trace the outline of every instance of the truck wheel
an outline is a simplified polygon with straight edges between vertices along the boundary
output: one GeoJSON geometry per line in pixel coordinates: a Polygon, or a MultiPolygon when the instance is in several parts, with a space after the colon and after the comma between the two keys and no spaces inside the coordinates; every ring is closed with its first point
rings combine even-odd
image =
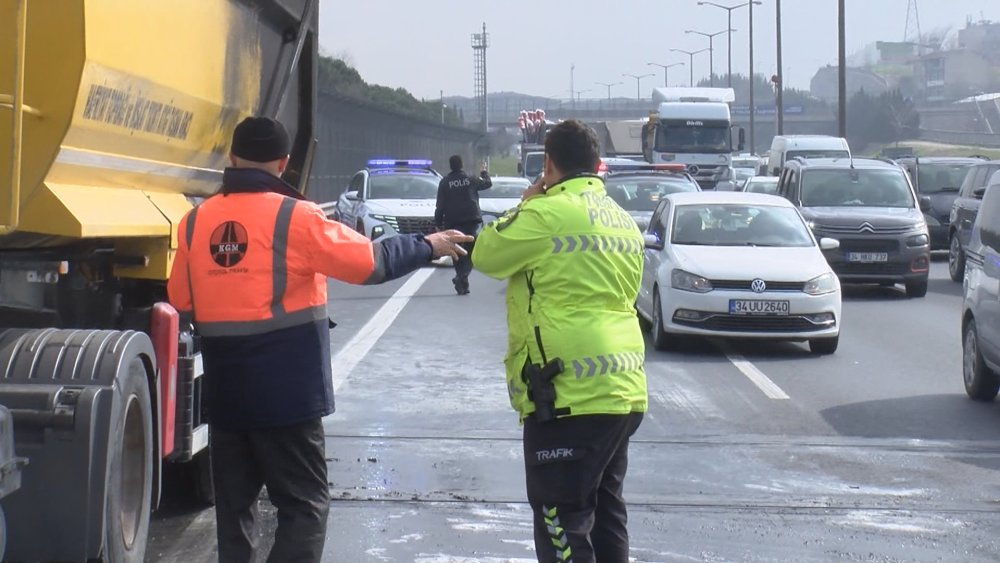
{"type": "Polygon", "coordinates": [[[104,560],[108,563],[140,563],[144,561],[150,520],[153,467],[152,409],[146,369],[141,359],[137,357],[131,360],[125,368],[127,372],[119,375],[118,381],[121,386],[121,408],[113,421],[109,447],[110,457],[108,476],[107,502],[105,512],[105,535],[104,560]]]}

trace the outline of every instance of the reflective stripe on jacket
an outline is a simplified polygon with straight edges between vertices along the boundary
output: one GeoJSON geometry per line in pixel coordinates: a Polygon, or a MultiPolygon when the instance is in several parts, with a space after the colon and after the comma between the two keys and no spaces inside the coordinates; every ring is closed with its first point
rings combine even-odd
{"type": "Polygon", "coordinates": [[[545,195],[531,198],[483,229],[477,239],[472,258],[475,267],[491,277],[508,280],[506,298],[509,335],[505,365],[511,404],[523,418],[535,410],[521,375],[525,362],[540,364],[558,357],[564,364],[564,371],[554,379],[557,397],[556,408],[570,408],[570,415],[642,412],[648,408],[644,364],[645,346],[634,307],[642,272],[643,238],[633,219],[607,195],[601,180],[588,174],[568,179],[548,189],[545,195]]]}

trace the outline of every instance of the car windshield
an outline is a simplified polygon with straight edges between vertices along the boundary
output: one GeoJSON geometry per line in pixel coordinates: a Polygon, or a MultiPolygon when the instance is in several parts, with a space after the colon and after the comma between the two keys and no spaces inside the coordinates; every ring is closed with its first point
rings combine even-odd
{"type": "Polygon", "coordinates": [[[747,192],[755,193],[776,194],[778,186],[777,178],[772,180],[766,179],[750,179],[745,190],[747,192]]]}
{"type": "Polygon", "coordinates": [[[903,208],[914,207],[914,200],[904,173],[897,169],[844,169],[808,170],[802,172],[800,197],[803,207],[884,207],[903,208]]]}
{"type": "Polygon", "coordinates": [[[786,154],[786,161],[792,160],[798,157],[807,159],[844,158],[849,158],[850,156],[849,152],[845,150],[815,149],[817,150],[798,150],[788,151],[786,154]]]}
{"type": "Polygon", "coordinates": [[[959,163],[919,163],[917,170],[917,184],[919,192],[923,194],[946,192],[958,192],[961,185],[971,164],[959,163]]]}
{"type": "Polygon", "coordinates": [[[657,128],[655,147],[656,152],[688,152],[727,153],[730,149],[730,130],[726,124],[694,126],[683,125],[670,122],[663,122],[657,128]]]}
{"type": "Polygon", "coordinates": [[[782,206],[751,204],[693,204],[678,206],[675,211],[671,243],[679,245],[712,246],[757,246],[780,247],[805,247],[814,246],[814,242],[805,224],[795,209],[782,206]]]}
{"type": "Polygon", "coordinates": [[[542,173],[544,153],[530,153],[525,157],[524,170],[524,176],[532,179],[542,173]]]}
{"type": "Polygon", "coordinates": [[[439,179],[431,174],[401,173],[397,172],[383,173],[376,172],[371,174],[368,195],[368,199],[436,199],[439,179]]]}
{"type": "Polygon", "coordinates": [[[756,174],[756,170],[749,168],[733,168],[733,176],[736,181],[742,181],[748,179],[756,174]]]}
{"type": "Polygon", "coordinates": [[[801,247],[814,245],[812,237],[798,212],[790,207],[770,205],[724,203],[680,205],[674,212],[674,223],[671,243],[676,244],[698,246],[778,246],[801,247]]]}
{"type": "Polygon", "coordinates": [[[521,198],[525,190],[531,185],[526,179],[508,180],[499,180],[494,178],[492,182],[492,187],[485,191],[481,192],[481,197],[492,198],[521,198]]]}
{"type": "Polygon", "coordinates": [[[685,179],[679,178],[658,177],[652,175],[648,176],[629,176],[618,178],[610,177],[606,180],[605,187],[608,195],[626,211],[653,211],[663,196],[674,193],[699,191],[697,185],[685,179]]]}

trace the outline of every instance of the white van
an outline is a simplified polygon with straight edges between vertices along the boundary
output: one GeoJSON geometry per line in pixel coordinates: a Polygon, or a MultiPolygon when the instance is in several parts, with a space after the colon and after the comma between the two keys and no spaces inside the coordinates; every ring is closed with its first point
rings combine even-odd
{"type": "Polygon", "coordinates": [[[851,154],[847,140],[843,138],[823,135],[786,135],[774,137],[768,159],[768,175],[779,176],[786,161],[797,157],[812,158],[850,158],[851,154]]]}

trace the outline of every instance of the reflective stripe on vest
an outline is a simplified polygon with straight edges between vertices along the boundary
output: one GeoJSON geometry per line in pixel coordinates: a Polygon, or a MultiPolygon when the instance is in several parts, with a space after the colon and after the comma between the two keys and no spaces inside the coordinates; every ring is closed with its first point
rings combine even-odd
{"type": "MultiPolygon", "coordinates": [[[[283,303],[287,287],[288,268],[287,263],[288,240],[292,216],[297,201],[286,197],[282,201],[276,214],[272,242],[272,283],[271,318],[251,321],[228,321],[206,322],[198,321],[195,312],[195,321],[199,334],[206,337],[247,336],[258,335],[313,322],[329,319],[326,304],[319,305],[291,312],[286,311],[283,303]]],[[[187,227],[188,243],[189,250],[194,231],[195,208],[189,216],[187,227]]],[[[194,291],[191,287],[192,303],[194,291]]]]}

